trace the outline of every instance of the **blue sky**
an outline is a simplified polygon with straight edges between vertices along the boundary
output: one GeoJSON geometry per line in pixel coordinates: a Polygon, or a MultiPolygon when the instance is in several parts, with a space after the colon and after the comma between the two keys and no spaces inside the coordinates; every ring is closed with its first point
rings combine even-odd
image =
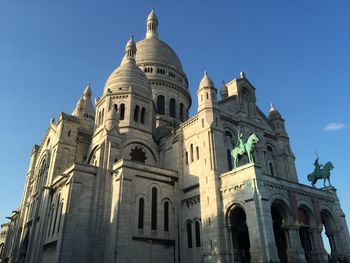
{"type": "Polygon", "coordinates": [[[155,8],[159,21],[159,37],[170,44],[178,54],[188,77],[193,100],[191,115],[195,114],[197,105],[196,90],[205,69],[219,88],[222,80],[229,81],[239,76],[239,71],[245,71],[248,78],[256,88],[257,104],[266,114],[272,101],[285,119],[301,183],[308,183],[305,176],[312,171],[316,149],[322,164],[331,159],[335,167],[331,179],[336,188],[345,214],[350,216],[350,184],[348,171],[350,142],[350,116],[349,111],[350,91],[350,1],[167,1],[10,1],[0,1],[0,95],[2,99],[2,116],[0,134],[2,149],[0,153],[0,223],[4,223],[13,210],[19,206],[29,161],[29,155],[34,144],[40,144],[52,116],[56,118],[61,111],[71,113],[87,82],[91,83],[94,98],[100,96],[109,74],[119,65],[130,34],[134,34],[136,42],[145,37],[145,21],[151,7],[155,8]]]}

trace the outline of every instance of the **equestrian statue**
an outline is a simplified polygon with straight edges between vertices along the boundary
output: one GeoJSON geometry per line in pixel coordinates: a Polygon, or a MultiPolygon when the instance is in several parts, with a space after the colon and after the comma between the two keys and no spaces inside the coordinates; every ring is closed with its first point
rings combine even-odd
{"type": "Polygon", "coordinates": [[[329,161],[325,164],[323,165],[319,163],[319,160],[318,155],[314,163],[314,171],[306,177],[311,183],[313,188],[315,185],[318,179],[324,179],[324,187],[326,187],[326,180],[328,180],[329,187],[330,186],[332,186],[330,182],[330,171],[334,168],[333,164],[329,161]]]}
{"type": "Polygon", "coordinates": [[[244,155],[247,154],[250,163],[254,162],[252,153],[254,149],[254,145],[259,142],[259,140],[255,133],[252,133],[248,138],[246,142],[247,143],[244,143],[243,136],[243,134],[239,132],[238,135],[238,146],[235,147],[231,152],[231,156],[233,157],[234,163],[234,169],[237,168],[237,164],[239,159],[244,155]]]}

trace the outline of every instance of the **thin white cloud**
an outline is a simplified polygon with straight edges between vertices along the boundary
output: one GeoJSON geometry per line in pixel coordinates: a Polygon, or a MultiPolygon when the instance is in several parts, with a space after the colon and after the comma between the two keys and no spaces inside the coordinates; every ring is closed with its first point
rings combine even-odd
{"type": "Polygon", "coordinates": [[[343,123],[329,123],[324,129],[324,131],[333,131],[342,129],[346,127],[347,126],[343,123]]]}

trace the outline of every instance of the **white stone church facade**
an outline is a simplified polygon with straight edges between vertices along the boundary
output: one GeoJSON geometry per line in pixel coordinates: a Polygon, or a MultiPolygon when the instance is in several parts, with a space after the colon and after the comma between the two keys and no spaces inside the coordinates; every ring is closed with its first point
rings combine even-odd
{"type": "Polygon", "coordinates": [[[133,37],[127,43],[124,57],[119,67],[110,75],[100,98],[93,105],[90,86],[85,89],[72,114],[61,113],[56,122],[53,118],[41,143],[33,148],[21,204],[1,227],[0,246],[0,262],[219,262],[328,262],[320,231],[325,228],[334,258],[350,256],[350,240],[346,221],[334,188],[317,189],[299,183],[289,140],[281,114],[272,106],[267,117],[256,105],[255,88],[242,72],[239,77],[220,86],[220,100],[214,85],[206,72],[197,89],[198,113],[190,119],[188,114],[191,103],[187,77],[175,52],[157,36],[158,19],[152,10],[148,17],[146,38],[135,44],[133,37]],[[238,168],[232,170],[230,151],[237,144],[238,132],[242,132],[245,139],[254,132],[260,138],[254,152],[255,163],[249,163],[245,157],[240,161],[238,168]]]}

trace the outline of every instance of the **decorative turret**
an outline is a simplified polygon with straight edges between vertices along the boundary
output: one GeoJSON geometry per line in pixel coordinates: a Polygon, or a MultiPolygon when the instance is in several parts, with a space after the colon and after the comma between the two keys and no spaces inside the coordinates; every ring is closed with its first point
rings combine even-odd
{"type": "Polygon", "coordinates": [[[95,115],[95,110],[93,104],[91,100],[92,93],[91,91],[90,84],[88,84],[83,93],[82,96],[77,103],[76,107],[73,112],[72,115],[80,118],[84,118],[85,119],[94,121],[95,115]]]}
{"type": "Polygon", "coordinates": [[[137,49],[136,50],[136,45],[134,41],[133,35],[131,35],[129,40],[126,45],[125,50],[125,57],[128,59],[133,59],[131,60],[135,61],[135,57],[137,49]]]}
{"type": "Polygon", "coordinates": [[[197,92],[198,100],[198,111],[199,111],[205,108],[212,108],[215,103],[216,103],[216,99],[217,91],[212,80],[209,77],[206,71],[205,70],[204,76],[201,81],[199,85],[199,88],[197,92]]]}
{"type": "Polygon", "coordinates": [[[287,136],[284,123],[284,120],[279,112],[274,106],[271,102],[270,112],[269,110],[268,117],[269,119],[273,124],[278,135],[287,136]]]}
{"type": "Polygon", "coordinates": [[[222,85],[220,89],[220,94],[223,100],[224,99],[228,97],[228,89],[223,79],[222,81],[222,85]]]}
{"type": "Polygon", "coordinates": [[[147,18],[147,29],[146,38],[157,37],[158,37],[157,29],[158,25],[158,20],[156,15],[153,9],[152,9],[148,17],[147,18]]]}
{"type": "Polygon", "coordinates": [[[282,119],[281,115],[277,109],[276,109],[272,103],[271,102],[271,106],[268,114],[268,118],[271,120],[280,119],[282,119]]]}

